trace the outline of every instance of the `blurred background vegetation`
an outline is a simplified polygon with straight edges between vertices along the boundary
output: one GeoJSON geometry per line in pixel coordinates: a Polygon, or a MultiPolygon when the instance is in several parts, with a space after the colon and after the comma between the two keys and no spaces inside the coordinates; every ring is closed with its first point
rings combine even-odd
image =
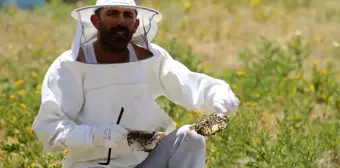
{"type": "MultiPolygon", "coordinates": [[[[340,167],[340,74],[338,69],[340,49],[340,1],[336,0],[171,0],[164,1],[156,0],[136,0],[138,4],[158,9],[165,16],[160,25],[160,29],[154,42],[168,50],[173,57],[188,66],[191,70],[208,74],[228,82],[241,101],[240,109],[231,119],[228,128],[216,136],[208,139],[207,168],[272,167],[307,167],[330,168],[340,167]]],[[[67,150],[57,153],[44,153],[31,128],[33,120],[39,109],[41,83],[48,67],[62,52],[69,49],[75,32],[75,22],[69,14],[74,8],[95,3],[94,0],[74,2],[51,0],[32,9],[22,9],[5,5],[0,12],[0,159],[0,167],[30,168],[37,167],[60,167],[67,150]]],[[[198,111],[188,111],[162,97],[156,100],[174,119],[179,126],[192,123],[206,116],[198,111]]]]}

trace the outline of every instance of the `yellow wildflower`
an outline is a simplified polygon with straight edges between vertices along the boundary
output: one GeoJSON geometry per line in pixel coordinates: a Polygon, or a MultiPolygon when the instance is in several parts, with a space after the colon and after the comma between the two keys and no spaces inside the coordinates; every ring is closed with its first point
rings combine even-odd
{"type": "Polygon", "coordinates": [[[36,164],[34,163],[32,163],[27,167],[31,168],[35,168],[36,166],[36,164]]]}
{"type": "Polygon", "coordinates": [[[295,47],[297,43],[296,40],[292,40],[294,39],[290,40],[288,44],[292,47],[295,47]]]}
{"type": "Polygon", "coordinates": [[[28,107],[24,104],[20,104],[20,106],[22,109],[26,109],[28,107]]]}
{"type": "Polygon", "coordinates": [[[180,125],[178,124],[180,123],[176,122],[175,121],[176,127],[180,125]]]}
{"type": "Polygon", "coordinates": [[[33,78],[37,78],[38,76],[39,75],[35,72],[32,72],[31,75],[33,78]]]}
{"type": "Polygon", "coordinates": [[[331,63],[333,60],[334,59],[328,58],[327,61],[329,63],[331,63]]]}
{"type": "Polygon", "coordinates": [[[328,72],[328,70],[324,69],[319,72],[322,74],[327,74],[328,72]]]}
{"type": "Polygon", "coordinates": [[[301,75],[300,74],[296,74],[295,78],[297,79],[297,80],[301,78],[301,75]]]}
{"type": "Polygon", "coordinates": [[[199,114],[200,112],[198,110],[194,110],[193,113],[199,114]]]}
{"type": "Polygon", "coordinates": [[[258,98],[261,96],[258,92],[256,95],[257,99],[258,98]]]}
{"type": "Polygon", "coordinates": [[[63,152],[64,156],[65,155],[68,153],[68,149],[64,149],[63,152]]]}
{"type": "Polygon", "coordinates": [[[50,167],[54,167],[58,165],[56,163],[52,163],[48,166],[50,167]]]}
{"type": "Polygon", "coordinates": [[[190,112],[187,116],[190,118],[194,117],[193,116],[190,112]]]}
{"type": "Polygon", "coordinates": [[[23,95],[24,95],[28,92],[27,91],[22,89],[23,90],[19,90],[18,93],[18,94],[23,95]]]}
{"type": "Polygon", "coordinates": [[[252,102],[254,103],[249,104],[253,107],[257,106],[257,103],[256,102],[252,102]]]}
{"type": "Polygon", "coordinates": [[[232,89],[237,89],[238,88],[237,85],[232,85],[232,89]]]}
{"type": "Polygon", "coordinates": [[[261,0],[250,0],[249,2],[249,6],[255,6],[261,3],[261,0]]]}
{"type": "Polygon", "coordinates": [[[318,65],[319,63],[319,61],[318,60],[314,60],[313,63],[313,65],[318,65]]]}
{"type": "Polygon", "coordinates": [[[255,138],[255,142],[257,143],[260,142],[260,138],[256,137],[258,138],[255,138]]]}
{"type": "Polygon", "coordinates": [[[33,129],[31,127],[27,127],[26,129],[28,133],[33,134],[33,129]]]}
{"type": "Polygon", "coordinates": [[[23,80],[20,80],[16,81],[15,85],[16,83],[16,86],[18,86],[22,85],[24,81],[23,80]]]}
{"type": "Polygon", "coordinates": [[[191,4],[189,0],[185,0],[187,1],[183,1],[183,5],[185,10],[187,10],[191,8],[191,4]]]}
{"type": "Polygon", "coordinates": [[[237,76],[245,76],[246,74],[246,72],[242,71],[238,71],[237,74],[237,76]]]}
{"type": "Polygon", "coordinates": [[[288,76],[284,76],[284,78],[283,76],[284,80],[288,80],[289,79],[288,76]]]}
{"type": "Polygon", "coordinates": [[[36,86],[36,89],[39,90],[42,88],[42,85],[40,84],[36,86]]]}
{"type": "Polygon", "coordinates": [[[12,101],[15,97],[14,95],[10,95],[9,97],[12,101]]]}

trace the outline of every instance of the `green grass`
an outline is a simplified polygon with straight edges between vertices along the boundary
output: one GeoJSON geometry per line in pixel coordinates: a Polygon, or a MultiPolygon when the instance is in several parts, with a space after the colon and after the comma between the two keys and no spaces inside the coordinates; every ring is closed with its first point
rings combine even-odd
{"type": "MultiPolygon", "coordinates": [[[[237,113],[231,118],[228,128],[214,137],[208,139],[207,160],[207,168],[272,167],[304,167],[333,168],[340,167],[340,75],[336,66],[339,62],[339,19],[340,3],[332,0],[316,1],[241,0],[215,1],[200,0],[196,1],[180,1],[170,0],[165,3],[160,1],[153,0],[142,2],[146,5],[160,9],[165,15],[155,42],[167,49],[173,57],[179,60],[192,70],[205,73],[228,82],[241,101],[241,105],[237,113]]],[[[10,9],[0,14],[0,59],[0,167],[22,168],[31,167],[60,167],[65,153],[44,153],[31,128],[33,120],[39,109],[40,101],[40,89],[44,74],[52,61],[61,53],[69,48],[73,37],[75,24],[69,13],[75,5],[64,5],[54,1],[51,5],[31,11],[23,11],[10,9]]],[[[192,112],[170,102],[162,96],[157,102],[175,119],[179,126],[192,123],[205,116],[197,111],[192,112]]]]}

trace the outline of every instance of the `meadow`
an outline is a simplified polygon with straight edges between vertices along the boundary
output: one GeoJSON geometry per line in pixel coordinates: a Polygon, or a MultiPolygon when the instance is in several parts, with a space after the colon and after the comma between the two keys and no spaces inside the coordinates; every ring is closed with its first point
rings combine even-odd
{"type": "MultiPolygon", "coordinates": [[[[228,128],[207,140],[207,168],[242,168],[246,167],[261,168],[273,167],[296,168],[340,168],[340,75],[338,66],[340,59],[340,0],[285,0],[208,0],[184,1],[172,0],[163,1],[153,0],[142,0],[138,3],[160,10],[164,14],[155,42],[163,47],[176,59],[180,61],[193,71],[200,72],[225,80],[237,95],[241,102],[239,110],[230,119],[228,128]]],[[[69,13],[76,7],[84,4],[63,4],[56,0],[47,5],[33,10],[21,10],[14,8],[9,8],[0,12],[0,163],[0,167],[9,168],[60,168],[68,149],[56,153],[43,153],[41,144],[37,140],[31,127],[40,105],[41,84],[48,67],[62,52],[69,49],[75,32],[75,23],[69,13]]],[[[192,123],[206,116],[200,110],[189,111],[161,97],[157,101],[173,118],[179,126],[192,123]]],[[[95,3],[91,0],[85,4],[95,3]]]]}

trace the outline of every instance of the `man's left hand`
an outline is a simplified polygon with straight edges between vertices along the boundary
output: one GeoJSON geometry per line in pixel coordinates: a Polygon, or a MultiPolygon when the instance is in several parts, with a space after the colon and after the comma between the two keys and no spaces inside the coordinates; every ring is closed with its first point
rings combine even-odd
{"type": "Polygon", "coordinates": [[[216,113],[225,114],[228,116],[230,116],[237,111],[237,110],[239,106],[239,102],[238,98],[232,95],[228,96],[228,95],[225,97],[219,97],[217,100],[216,98],[213,105],[216,112],[216,113]]]}

